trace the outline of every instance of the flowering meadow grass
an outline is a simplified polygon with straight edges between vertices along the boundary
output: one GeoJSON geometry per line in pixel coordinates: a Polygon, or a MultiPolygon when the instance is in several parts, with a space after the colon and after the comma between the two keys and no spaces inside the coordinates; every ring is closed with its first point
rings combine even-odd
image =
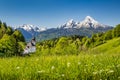
{"type": "Polygon", "coordinates": [[[0,80],[120,80],[120,54],[95,54],[81,54],[77,56],[73,55],[65,56],[40,56],[20,57],[4,58],[0,58],[0,80]]]}

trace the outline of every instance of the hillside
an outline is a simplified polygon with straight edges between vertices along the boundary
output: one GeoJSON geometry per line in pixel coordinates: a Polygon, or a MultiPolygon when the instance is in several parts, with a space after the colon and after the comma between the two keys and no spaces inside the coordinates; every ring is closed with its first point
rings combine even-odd
{"type": "Polygon", "coordinates": [[[116,38],[106,41],[107,42],[94,48],[91,50],[95,53],[106,53],[111,54],[111,53],[115,54],[120,53],[120,37],[118,38],[116,38]]]}

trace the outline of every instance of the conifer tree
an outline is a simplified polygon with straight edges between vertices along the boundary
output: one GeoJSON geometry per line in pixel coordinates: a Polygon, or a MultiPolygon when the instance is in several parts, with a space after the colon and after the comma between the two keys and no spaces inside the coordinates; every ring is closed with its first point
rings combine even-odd
{"type": "Polygon", "coordinates": [[[16,29],[12,35],[17,41],[20,41],[25,42],[25,41],[24,37],[20,31],[17,30],[16,29]]]}

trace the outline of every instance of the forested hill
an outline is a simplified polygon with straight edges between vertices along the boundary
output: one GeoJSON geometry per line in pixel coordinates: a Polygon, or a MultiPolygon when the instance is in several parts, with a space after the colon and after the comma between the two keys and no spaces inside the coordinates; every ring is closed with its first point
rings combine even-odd
{"type": "Polygon", "coordinates": [[[23,36],[20,31],[16,30],[15,31],[9,26],[7,26],[7,24],[3,22],[0,21],[0,56],[6,55],[5,56],[19,55],[21,52],[22,51],[23,51],[22,45],[25,43],[22,43],[26,41],[25,40],[23,36]]]}
{"type": "Polygon", "coordinates": [[[108,40],[112,40],[111,39],[120,37],[120,24],[118,24],[115,28],[104,33],[101,33],[93,34],[91,38],[85,37],[86,36],[81,36],[73,35],[75,36],[62,37],[50,40],[46,40],[42,42],[39,42],[37,45],[37,53],[43,55],[65,55],[78,54],[85,51],[89,51],[89,50],[94,48],[100,45],[105,44],[108,40]]]}

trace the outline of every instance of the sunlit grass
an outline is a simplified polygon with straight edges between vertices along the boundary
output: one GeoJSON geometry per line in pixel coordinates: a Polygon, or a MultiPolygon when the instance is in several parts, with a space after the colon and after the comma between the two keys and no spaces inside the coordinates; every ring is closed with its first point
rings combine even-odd
{"type": "Polygon", "coordinates": [[[101,52],[106,54],[106,53],[111,54],[115,53],[113,54],[120,53],[120,38],[115,38],[111,40],[109,40],[104,44],[101,45],[94,48],[93,51],[96,51],[93,53],[98,53],[99,54],[101,52]]]}
{"type": "Polygon", "coordinates": [[[119,80],[120,78],[120,54],[112,55],[111,53],[110,55],[106,54],[81,54],[77,56],[73,55],[66,56],[68,55],[60,56],[48,56],[28,57],[20,57],[4,58],[0,58],[0,80],[40,80],[45,79],[52,80],[54,79],[61,80],[69,79],[74,80],[72,79],[81,80],[106,80],[119,80]]]}

